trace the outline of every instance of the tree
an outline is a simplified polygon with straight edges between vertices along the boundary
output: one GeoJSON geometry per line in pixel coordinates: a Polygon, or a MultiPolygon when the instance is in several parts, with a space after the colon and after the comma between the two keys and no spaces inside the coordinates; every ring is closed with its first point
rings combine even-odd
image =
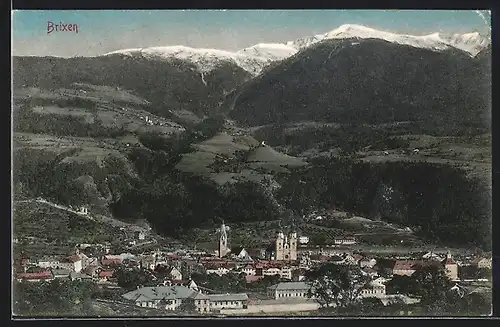
{"type": "Polygon", "coordinates": [[[447,294],[452,286],[452,282],[446,275],[443,267],[435,265],[425,265],[418,268],[411,276],[413,286],[413,293],[421,298],[421,303],[424,304],[436,303],[447,298],[447,294]]]}
{"type": "Polygon", "coordinates": [[[187,298],[188,299],[183,299],[181,303],[178,308],[179,311],[185,313],[194,313],[196,312],[196,308],[195,303],[193,299],[187,298]]]}
{"type": "Polygon", "coordinates": [[[306,280],[311,287],[308,296],[315,299],[322,307],[330,308],[331,307],[346,307],[352,305],[358,301],[360,293],[367,285],[370,280],[370,278],[362,273],[361,269],[357,266],[337,265],[332,263],[328,263],[312,269],[306,273],[306,280]]]}

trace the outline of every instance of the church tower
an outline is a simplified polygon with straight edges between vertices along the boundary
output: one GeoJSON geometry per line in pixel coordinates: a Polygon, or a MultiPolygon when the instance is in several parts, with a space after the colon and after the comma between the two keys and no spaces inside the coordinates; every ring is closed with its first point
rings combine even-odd
{"type": "Polygon", "coordinates": [[[275,245],[275,260],[282,261],[293,261],[297,260],[297,233],[293,232],[286,236],[281,230],[278,234],[275,245]]]}
{"type": "Polygon", "coordinates": [[[227,231],[230,229],[223,222],[220,229],[220,233],[218,249],[218,255],[221,259],[223,257],[231,251],[228,247],[228,238],[227,231]]]}
{"type": "Polygon", "coordinates": [[[290,235],[289,255],[290,259],[289,260],[293,261],[297,260],[297,251],[298,239],[297,234],[296,232],[292,232],[290,235]]]}

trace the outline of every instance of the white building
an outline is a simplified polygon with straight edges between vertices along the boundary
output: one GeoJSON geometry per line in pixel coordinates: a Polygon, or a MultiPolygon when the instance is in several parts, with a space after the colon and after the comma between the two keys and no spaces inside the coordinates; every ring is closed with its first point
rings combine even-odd
{"type": "Polygon", "coordinates": [[[271,286],[267,289],[268,296],[275,299],[308,299],[308,293],[311,288],[306,282],[283,282],[278,284],[271,286]]]}
{"type": "Polygon", "coordinates": [[[335,245],[352,245],[356,244],[356,239],[353,237],[336,237],[334,241],[335,245]]]}
{"type": "Polygon", "coordinates": [[[299,239],[299,243],[302,244],[308,244],[309,242],[309,237],[305,236],[300,236],[299,239]]]}
{"type": "Polygon", "coordinates": [[[65,269],[67,269],[78,273],[82,271],[82,260],[78,255],[74,255],[65,259],[60,262],[58,268],[65,269]]]}
{"type": "Polygon", "coordinates": [[[226,309],[246,309],[248,304],[248,295],[244,293],[238,294],[217,294],[207,295],[209,299],[210,303],[210,310],[212,311],[226,309]]]}
{"type": "Polygon", "coordinates": [[[209,268],[205,270],[206,272],[206,274],[216,274],[220,276],[224,275],[229,273],[230,271],[228,268],[224,267],[212,267],[214,268],[209,268]]]}
{"type": "Polygon", "coordinates": [[[380,281],[375,280],[371,282],[370,282],[368,286],[364,289],[361,292],[360,297],[366,298],[370,297],[381,298],[385,298],[386,294],[386,286],[380,281]]]}
{"type": "Polygon", "coordinates": [[[241,268],[241,272],[245,273],[248,276],[254,276],[256,274],[256,270],[253,265],[250,265],[250,264],[241,268]]]}
{"type": "Polygon", "coordinates": [[[143,307],[162,309],[169,311],[174,311],[178,310],[180,305],[185,301],[193,302],[197,311],[202,313],[210,311],[210,307],[209,298],[205,295],[201,293],[184,286],[179,286],[169,286],[147,287],[140,288],[122,295],[126,299],[132,301],[138,306],[143,307]]]}
{"type": "Polygon", "coordinates": [[[373,268],[376,264],[377,263],[376,259],[370,258],[363,258],[359,263],[361,268],[366,268],[364,267],[373,268]]]}
{"type": "Polygon", "coordinates": [[[39,260],[38,261],[37,266],[41,268],[47,269],[50,268],[55,269],[59,267],[60,265],[60,261],[58,258],[54,257],[49,257],[45,256],[47,257],[43,257],[39,260]]]}

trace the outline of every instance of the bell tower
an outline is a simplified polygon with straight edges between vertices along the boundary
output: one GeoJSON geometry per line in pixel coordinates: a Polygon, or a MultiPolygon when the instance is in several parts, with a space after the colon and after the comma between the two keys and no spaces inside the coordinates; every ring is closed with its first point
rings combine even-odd
{"type": "Polygon", "coordinates": [[[289,260],[293,261],[297,260],[297,249],[298,239],[297,234],[296,232],[292,232],[291,234],[290,232],[289,243],[289,260]]]}
{"type": "Polygon", "coordinates": [[[226,254],[230,252],[229,248],[228,247],[228,237],[227,232],[230,228],[224,224],[224,222],[223,221],[219,231],[220,235],[219,239],[218,252],[218,256],[221,258],[225,256],[226,254]]]}

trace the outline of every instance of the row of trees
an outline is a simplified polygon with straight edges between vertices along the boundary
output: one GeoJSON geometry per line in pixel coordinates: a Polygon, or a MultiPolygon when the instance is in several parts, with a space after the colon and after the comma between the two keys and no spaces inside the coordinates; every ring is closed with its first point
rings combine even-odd
{"type": "MultiPolygon", "coordinates": [[[[423,266],[415,271],[411,276],[395,276],[386,284],[388,293],[398,294],[410,296],[420,300],[419,304],[412,307],[417,312],[436,315],[461,315],[489,314],[492,303],[479,294],[473,293],[461,295],[450,288],[454,285],[441,267],[433,266],[423,266]]],[[[307,281],[311,286],[309,296],[314,298],[322,308],[328,311],[334,310],[338,313],[357,314],[361,313],[372,315],[387,311],[379,299],[362,299],[360,295],[363,289],[367,287],[370,281],[369,277],[362,274],[360,268],[356,266],[336,265],[331,263],[327,263],[314,268],[306,274],[307,281]]],[[[388,306],[398,310],[411,308],[396,301],[388,306]]]]}
{"type": "Polygon", "coordinates": [[[95,283],[83,281],[73,281],[56,279],[48,282],[33,283],[27,282],[14,283],[13,287],[14,301],[14,313],[17,315],[33,315],[50,316],[55,315],[59,316],[68,315],[94,315],[95,313],[91,305],[91,298],[97,289],[95,283]]]}

